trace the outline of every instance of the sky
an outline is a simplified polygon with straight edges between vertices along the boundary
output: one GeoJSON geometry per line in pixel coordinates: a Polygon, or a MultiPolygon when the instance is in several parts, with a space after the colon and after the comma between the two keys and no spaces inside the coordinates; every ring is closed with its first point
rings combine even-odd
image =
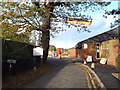
{"type": "MultiPolygon", "coordinates": [[[[103,16],[104,12],[101,10],[100,10],[96,12],[89,11],[85,12],[82,13],[85,14],[90,14],[88,15],[92,16],[93,20],[91,26],[90,26],[87,28],[91,31],[90,33],[86,32],[81,32],[79,33],[75,27],[73,28],[67,28],[67,31],[60,32],[59,34],[56,34],[54,38],[51,37],[50,41],[50,45],[53,45],[57,47],[55,48],[71,48],[73,47],[79,42],[86,39],[99,34],[104,32],[107,31],[111,30],[110,25],[110,23],[114,21],[116,19],[111,15],[107,16],[107,18],[104,18],[103,16]]],[[[118,7],[118,1],[112,1],[110,5],[105,8],[109,11],[111,11],[113,9],[117,9],[118,7]]],[[[118,17],[115,18],[118,19],[118,17]]]]}

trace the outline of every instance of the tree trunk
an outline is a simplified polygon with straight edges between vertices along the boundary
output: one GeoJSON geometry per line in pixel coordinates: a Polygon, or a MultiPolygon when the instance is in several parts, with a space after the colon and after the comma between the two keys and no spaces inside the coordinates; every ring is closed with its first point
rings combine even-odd
{"type": "Polygon", "coordinates": [[[43,55],[43,60],[42,60],[44,64],[47,63],[48,52],[49,48],[50,34],[50,21],[51,23],[50,18],[51,14],[49,13],[47,17],[44,17],[44,21],[45,25],[44,30],[42,32],[42,41],[43,55]]]}
{"type": "Polygon", "coordinates": [[[50,34],[49,30],[47,31],[43,31],[42,34],[42,41],[43,53],[43,61],[42,59],[43,63],[47,63],[47,59],[49,47],[50,34]]]}
{"type": "Polygon", "coordinates": [[[47,19],[44,21],[47,22],[45,26],[47,27],[45,28],[44,29],[42,32],[42,41],[43,55],[43,63],[47,63],[47,59],[49,47],[50,35],[50,14],[47,19]]]}

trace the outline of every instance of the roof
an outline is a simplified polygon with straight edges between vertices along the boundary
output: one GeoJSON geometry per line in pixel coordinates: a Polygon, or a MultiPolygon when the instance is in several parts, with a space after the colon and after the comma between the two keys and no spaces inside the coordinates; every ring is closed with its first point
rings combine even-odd
{"type": "MultiPolygon", "coordinates": [[[[82,43],[97,43],[98,42],[98,43],[104,42],[104,41],[111,40],[116,38],[118,38],[118,28],[120,28],[120,26],[111,30],[105,32],[89,38],[87,39],[77,43],[76,45],[75,48],[81,48],[82,47],[82,43]]],[[[120,29],[119,29],[120,30],[120,29]]]]}

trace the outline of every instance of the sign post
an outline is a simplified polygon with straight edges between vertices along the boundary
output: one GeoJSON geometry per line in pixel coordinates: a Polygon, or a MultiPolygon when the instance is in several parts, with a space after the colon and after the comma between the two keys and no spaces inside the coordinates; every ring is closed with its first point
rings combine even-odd
{"type": "Polygon", "coordinates": [[[35,59],[38,55],[39,57],[41,61],[40,61],[42,65],[42,63],[43,51],[43,49],[39,47],[35,47],[37,48],[33,48],[33,52],[34,60],[34,70],[36,70],[35,62],[36,60],[35,59]]]}
{"type": "Polygon", "coordinates": [[[11,73],[12,64],[15,64],[16,62],[16,60],[8,59],[7,62],[8,63],[10,64],[9,70],[11,73]]]}

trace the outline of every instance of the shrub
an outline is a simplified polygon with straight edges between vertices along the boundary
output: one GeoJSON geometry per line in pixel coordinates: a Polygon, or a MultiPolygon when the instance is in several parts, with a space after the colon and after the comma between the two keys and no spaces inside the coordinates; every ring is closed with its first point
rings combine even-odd
{"type": "Polygon", "coordinates": [[[120,53],[116,58],[116,67],[119,72],[120,72],[120,53]]]}

